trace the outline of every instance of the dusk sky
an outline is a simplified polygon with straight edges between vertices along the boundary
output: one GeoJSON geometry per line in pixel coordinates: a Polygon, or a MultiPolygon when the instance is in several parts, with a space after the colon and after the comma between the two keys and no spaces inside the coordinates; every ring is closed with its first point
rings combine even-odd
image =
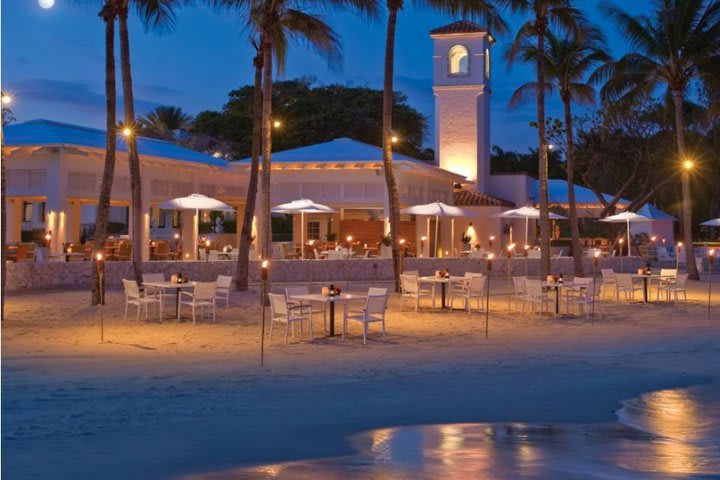
{"type": "MultiPolygon", "coordinates": [[[[14,97],[13,112],[18,122],[39,118],[44,118],[102,128],[104,124],[104,29],[95,5],[89,6],[75,0],[57,0],[54,9],[40,9],[36,0],[5,0],[2,4],[2,88],[14,97]]],[[[157,105],[175,105],[192,114],[208,109],[220,110],[232,88],[251,83],[251,50],[240,18],[202,6],[179,9],[175,31],[164,33],[147,32],[135,18],[131,24],[131,49],[137,113],[142,115],[157,105]]],[[[319,83],[340,83],[381,88],[382,82],[385,33],[385,13],[374,24],[350,14],[334,15],[325,18],[342,35],[344,54],[343,68],[337,72],[329,70],[323,60],[299,45],[291,49],[284,78],[315,77],[319,83]]],[[[455,20],[439,15],[428,9],[417,9],[409,5],[399,16],[397,35],[395,89],[406,93],[411,104],[427,115],[431,127],[433,111],[430,30],[455,20]]],[[[506,149],[525,149],[535,142],[535,132],[528,125],[535,115],[532,103],[510,111],[506,104],[513,90],[534,76],[529,68],[517,65],[510,72],[502,58],[511,37],[500,36],[493,52],[492,142],[506,149]]],[[[598,10],[599,0],[586,0],[578,3],[607,34],[612,55],[623,54],[624,46],[613,25],[598,10]]],[[[632,13],[641,13],[650,7],[651,0],[638,0],[624,5],[632,13]]],[[[555,96],[548,101],[549,115],[560,116],[559,100],[555,96]]],[[[432,130],[425,143],[432,145],[432,130]]],[[[513,27],[519,23],[516,18],[510,18],[513,27]]]]}

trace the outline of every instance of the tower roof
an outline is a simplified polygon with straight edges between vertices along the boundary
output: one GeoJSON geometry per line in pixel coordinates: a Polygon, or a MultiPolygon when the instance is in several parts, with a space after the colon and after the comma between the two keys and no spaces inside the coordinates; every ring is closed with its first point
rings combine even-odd
{"type": "Polygon", "coordinates": [[[429,35],[463,34],[461,33],[488,33],[488,29],[473,22],[466,20],[460,20],[444,26],[431,30],[429,35]]]}

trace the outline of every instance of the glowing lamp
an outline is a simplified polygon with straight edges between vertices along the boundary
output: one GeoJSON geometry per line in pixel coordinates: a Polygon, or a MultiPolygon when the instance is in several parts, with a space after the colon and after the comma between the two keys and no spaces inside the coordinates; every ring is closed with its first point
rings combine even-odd
{"type": "Polygon", "coordinates": [[[264,282],[268,280],[268,274],[269,260],[266,259],[261,262],[261,268],[260,266],[261,274],[261,280],[264,282]]]}
{"type": "Polygon", "coordinates": [[[346,237],[346,241],[349,243],[352,242],[353,238],[351,235],[349,235],[346,237]]]}
{"type": "Polygon", "coordinates": [[[179,233],[175,233],[174,235],[174,239],[177,240],[181,237],[180,236],[179,233]]]}
{"type": "Polygon", "coordinates": [[[103,261],[104,257],[102,252],[97,252],[95,256],[96,261],[100,262],[103,261]]]}
{"type": "Polygon", "coordinates": [[[683,162],[683,166],[684,170],[688,171],[693,169],[694,165],[694,163],[692,160],[688,159],[687,159],[683,162]]]}
{"type": "Polygon", "coordinates": [[[2,94],[1,99],[2,104],[6,105],[12,103],[12,97],[6,94],[2,94]]]}
{"type": "Polygon", "coordinates": [[[282,127],[280,126],[282,125],[281,121],[277,120],[276,119],[273,123],[273,127],[276,128],[282,127]]]}
{"type": "Polygon", "coordinates": [[[390,141],[391,139],[391,143],[396,143],[400,140],[399,139],[397,136],[393,135],[392,137],[391,135],[390,141]]]}
{"type": "Polygon", "coordinates": [[[421,239],[422,242],[427,241],[427,237],[426,236],[422,236],[421,239]]]}
{"type": "Polygon", "coordinates": [[[128,137],[130,137],[132,134],[132,129],[128,128],[130,127],[124,127],[122,131],[123,136],[128,137]]]}

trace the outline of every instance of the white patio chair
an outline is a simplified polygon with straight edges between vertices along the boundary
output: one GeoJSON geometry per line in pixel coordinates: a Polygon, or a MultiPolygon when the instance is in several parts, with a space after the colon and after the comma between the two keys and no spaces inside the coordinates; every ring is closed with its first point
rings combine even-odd
{"type": "MultiPolygon", "coordinates": [[[[162,301],[163,307],[164,307],[166,299],[170,299],[171,303],[175,297],[174,293],[169,292],[165,289],[160,287],[144,286],[145,292],[148,296],[154,295],[155,296],[162,301]]],[[[143,273],[143,283],[150,282],[164,282],[165,278],[163,273],[143,273]]]]}
{"type": "Polygon", "coordinates": [[[678,274],[676,277],[675,282],[666,284],[662,288],[665,293],[667,297],[667,301],[670,301],[671,296],[674,295],[676,305],[678,302],[678,294],[681,293],[683,294],[684,301],[687,301],[687,286],[688,274],[678,274]]]}
{"type": "Polygon", "coordinates": [[[363,326],[363,344],[365,345],[367,341],[367,335],[369,323],[380,322],[382,326],[383,339],[387,341],[385,326],[385,316],[388,296],[386,288],[369,288],[368,293],[368,297],[364,306],[361,310],[349,310],[347,302],[345,305],[342,330],[342,339],[345,340],[348,320],[361,322],[363,326]]]}
{"type": "Polygon", "coordinates": [[[419,277],[419,270],[407,270],[403,271],[403,274],[408,275],[412,275],[416,277],[419,277]]]}
{"type": "MultiPolygon", "coordinates": [[[[460,293],[464,301],[464,308],[469,314],[471,310],[471,298],[477,298],[477,309],[482,311],[482,300],[484,300],[486,295],[487,281],[487,277],[485,276],[475,274],[467,278],[470,278],[466,283],[462,283],[462,291],[456,293],[460,293]]],[[[450,306],[453,305],[451,300],[450,306]]]]}
{"type": "Polygon", "coordinates": [[[522,306],[524,307],[525,299],[525,282],[528,277],[522,276],[513,276],[514,296],[514,303],[517,308],[518,303],[522,302],[522,306]]]}
{"type": "Polygon", "coordinates": [[[329,250],[327,254],[327,259],[330,260],[341,260],[346,259],[348,258],[348,254],[342,251],[337,251],[329,250]]]}
{"type": "Polygon", "coordinates": [[[677,269],[667,269],[663,268],[660,272],[660,275],[668,278],[661,278],[654,282],[652,282],[656,284],[656,301],[660,301],[660,291],[666,286],[674,284],[676,280],[678,274],[677,269]]]}
{"type": "Polygon", "coordinates": [[[535,314],[535,306],[539,304],[540,306],[539,314],[542,314],[543,308],[549,305],[548,295],[542,284],[542,280],[525,279],[525,295],[521,311],[521,316],[524,316],[525,302],[532,304],[532,313],[535,314]]]}
{"type": "Polygon", "coordinates": [[[210,250],[209,253],[208,260],[211,261],[218,261],[219,259],[219,252],[216,250],[210,250]]]}
{"type": "Polygon", "coordinates": [[[601,269],[602,279],[603,279],[601,297],[604,298],[608,289],[614,289],[615,293],[616,301],[619,302],[619,293],[618,289],[617,284],[616,274],[613,269],[601,269]]]}
{"type": "Polygon", "coordinates": [[[232,276],[219,275],[216,281],[216,299],[220,300],[225,299],[226,308],[229,308],[229,301],[230,293],[232,282],[232,276]]]}
{"type": "Polygon", "coordinates": [[[407,298],[414,299],[415,307],[415,311],[418,312],[420,297],[424,296],[432,298],[432,309],[434,312],[435,306],[435,295],[434,286],[421,285],[418,281],[418,277],[416,275],[408,274],[401,274],[401,301],[400,310],[403,311],[405,300],[407,298]]]}
{"type": "Polygon", "coordinates": [[[268,295],[270,302],[271,314],[270,337],[270,342],[272,339],[273,327],[275,323],[285,323],[285,333],[284,342],[288,344],[288,334],[292,329],[292,335],[294,339],[294,324],[299,322],[302,334],[302,321],[308,321],[309,338],[312,340],[312,324],[310,312],[306,309],[288,308],[286,297],[280,294],[275,294],[269,293],[268,295]]]}
{"type": "Polygon", "coordinates": [[[326,309],[327,304],[324,302],[315,302],[304,300],[299,300],[293,299],[294,296],[299,295],[305,295],[310,294],[310,287],[305,285],[296,286],[286,287],[285,291],[287,304],[289,308],[303,308],[308,310],[311,315],[322,313],[325,324],[327,322],[326,309]]]}
{"type": "Polygon", "coordinates": [[[624,293],[625,300],[634,301],[634,295],[636,291],[642,291],[643,287],[636,283],[633,279],[632,274],[626,273],[617,273],[615,276],[616,278],[618,294],[618,303],[619,301],[619,294],[624,293]]]}
{"type": "Polygon", "coordinates": [[[458,296],[464,299],[467,294],[467,289],[472,278],[478,276],[482,277],[482,273],[470,272],[466,272],[461,279],[455,278],[451,278],[451,280],[448,284],[448,302],[452,309],[454,302],[455,296],[458,296]]]}
{"type": "Polygon", "coordinates": [[[181,306],[184,305],[191,307],[192,311],[193,324],[196,324],[196,309],[200,309],[202,314],[202,308],[207,307],[211,309],[212,315],[212,321],[216,322],[215,309],[216,301],[215,303],[217,285],[216,282],[195,282],[193,292],[188,292],[184,291],[180,292],[178,308],[178,317],[180,317],[181,306]]]}
{"type": "Polygon", "coordinates": [[[163,311],[162,301],[155,295],[147,295],[143,292],[141,292],[137,284],[134,280],[122,279],[125,295],[125,308],[123,321],[127,320],[128,306],[133,305],[137,306],[136,322],[139,321],[140,316],[140,312],[144,307],[145,319],[148,320],[148,305],[158,305],[161,320],[163,311]]]}
{"type": "Polygon", "coordinates": [[[198,259],[202,261],[205,261],[207,257],[207,254],[204,248],[199,248],[198,253],[198,259]]]}
{"type": "Polygon", "coordinates": [[[566,295],[566,307],[568,312],[571,312],[571,305],[577,305],[581,314],[583,309],[586,317],[589,318],[591,309],[597,309],[599,312],[599,301],[601,285],[593,279],[587,279],[590,281],[584,284],[584,288],[573,288],[568,291],[566,295]],[[597,308],[593,305],[597,303],[597,308]]]}

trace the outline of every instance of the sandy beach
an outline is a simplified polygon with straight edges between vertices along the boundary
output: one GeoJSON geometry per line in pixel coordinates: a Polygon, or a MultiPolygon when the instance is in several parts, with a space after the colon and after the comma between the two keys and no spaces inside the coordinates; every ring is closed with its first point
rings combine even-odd
{"type": "MultiPolygon", "coordinates": [[[[105,309],[105,343],[100,343],[97,308],[90,307],[86,291],[51,291],[8,295],[2,341],[3,475],[9,478],[177,478],[253,464],[349,454],[351,435],[374,428],[437,423],[472,422],[590,423],[612,421],[620,401],[648,391],[717,382],[720,347],[720,307],[717,300],[709,317],[707,307],[707,283],[690,282],[688,303],[616,305],[609,301],[603,302],[602,315],[593,319],[544,316],[522,318],[517,310],[508,310],[504,281],[498,280],[491,299],[490,337],[485,339],[484,313],[399,312],[399,298],[391,298],[387,323],[388,343],[383,342],[377,328],[371,329],[369,344],[363,347],[360,327],[354,324],[349,339],[317,338],[311,344],[302,336],[284,346],[281,334],[266,344],[265,367],[259,366],[259,304],[257,291],[232,294],[230,309],[219,308],[217,324],[150,320],[122,320],[122,291],[110,291],[105,309]]],[[[322,331],[322,318],[315,318],[315,331],[322,331]]]]}

